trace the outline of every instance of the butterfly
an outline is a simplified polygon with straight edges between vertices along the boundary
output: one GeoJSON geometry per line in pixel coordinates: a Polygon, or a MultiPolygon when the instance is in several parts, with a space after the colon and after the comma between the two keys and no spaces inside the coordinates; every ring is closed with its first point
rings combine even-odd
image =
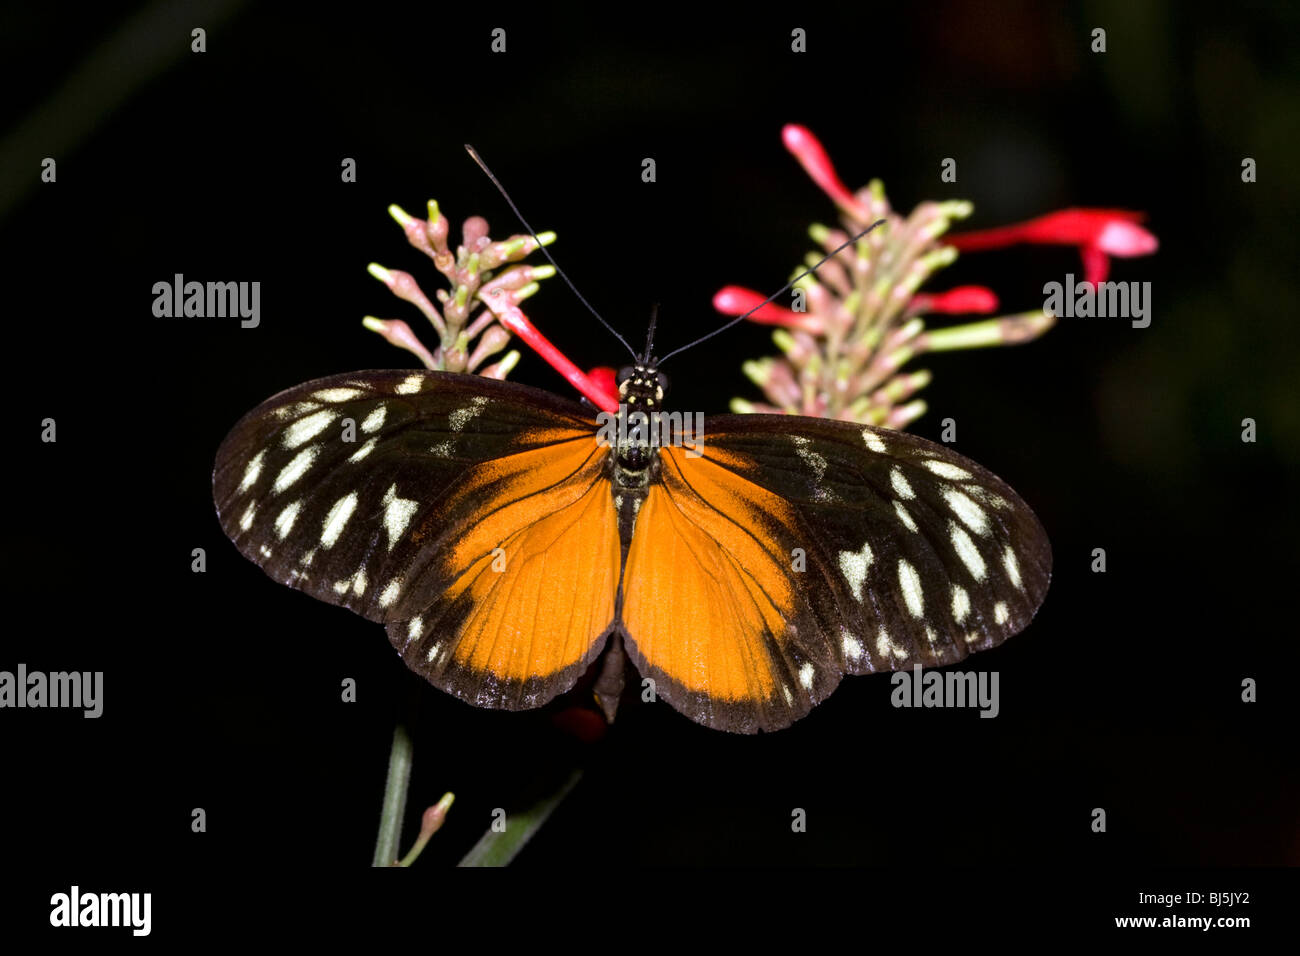
{"type": "Polygon", "coordinates": [[[439,371],[362,371],[310,381],[268,399],[240,420],[219,447],[212,479],[220,525],[242,553],[282,583],[381,623],[407,666],[443,690],[477,706],[515,710],[540,707],[571,688],[605,651],[596,693],[608,713],[622,688],[625,657],[660,698],[700,725],[744,734],[786,728],[831,694],[844,675],[951,664],[1025,629],[1044,599],[1051,573],[1051,545],[1036,515],[1004,481],[948,448],[906,433],[835,420],[764,414],[701,416],[704,428],[687,429],[668,416],[664,430],[641,425],[662,410],[667,382],[648,349],[618,375],[618,419],[604,421],[586,405],[517,383],[439,371]]]}

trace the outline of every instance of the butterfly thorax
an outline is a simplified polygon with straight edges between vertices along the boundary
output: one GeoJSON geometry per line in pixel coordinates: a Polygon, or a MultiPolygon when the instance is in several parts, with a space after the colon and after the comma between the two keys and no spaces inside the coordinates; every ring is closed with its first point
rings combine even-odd
{"type": "Polygon", "coordinates": [[[620,420],[612,462],[615,488],[644,491],[657,474],[659,435],[653,418],[661,409],[666,387],[666,377],[650,363],[640,363],[620,371],[618,378],[620,420]]]}

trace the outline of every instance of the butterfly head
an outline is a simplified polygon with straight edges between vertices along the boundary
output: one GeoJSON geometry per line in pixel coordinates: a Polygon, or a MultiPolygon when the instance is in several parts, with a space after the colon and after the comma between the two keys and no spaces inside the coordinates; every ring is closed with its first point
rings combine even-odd
{"type": "Polygon", "coordinates": [[[658,360],[654,357],[653,346],[658,307],[657,303],[652,309],[644,352],[635,357],[635,365],[620,368],[616,378],[620,403],[627,406],[628,411],[652,412],[660,409],[668,387],[668,377],[658,370],[658,360]]]}
{"type": "Polygon", "coordinates": [[[630,410],[654,411],[661,408],[668,386],[668,379],[665,373],[659,372],[652,361],[638,361],[637,364],[620,369],[616,379],[621,403],[626,404],[630,410]]]}

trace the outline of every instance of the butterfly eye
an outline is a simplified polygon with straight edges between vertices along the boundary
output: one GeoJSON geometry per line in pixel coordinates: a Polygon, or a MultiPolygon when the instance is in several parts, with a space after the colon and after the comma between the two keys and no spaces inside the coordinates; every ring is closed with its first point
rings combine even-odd
{"type": "Polygon", "coordinates": [[[631,366],[625,366],[618,370],[616,378],[616,384],[621,385],[632,377],[637,369],[631,366]]]}
{"type": "Polygon", "coordinates": [[[656,373],[658,385],[666,394],[669,386],[669,380],[667,374],[660,371],[656,373]]]}

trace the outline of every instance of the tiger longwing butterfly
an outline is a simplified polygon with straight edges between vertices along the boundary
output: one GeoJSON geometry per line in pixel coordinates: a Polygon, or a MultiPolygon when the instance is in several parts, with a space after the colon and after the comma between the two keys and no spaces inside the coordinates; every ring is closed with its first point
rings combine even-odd
{"type": "MultiPolygon", "coordinates": [[[[431,371],[361,371],[300,384],[262,403],[235,426],[218,450],[212,484],[220,523],[239,550],[276,580],[382,624],[407,665],[436,686],[480,707],[537,708],[572,687],[608,644],[655,683],[656,694],[689,718],[712,728],[744,733],[785,728],[831,694],[843,675],[949,664],[996,645],[1029,625],[1048,588],[1052,553],[1045,532],[1031,509],[998,477],[947,448],[909,434],[833,420],[781,415],[722,415],[705,418],[702,444],[693,448],[634,427],[620,427],[611,443],[592,409],[532,387],[470,375],[431,371]]],[[[648,351],[619,376],[621,426],[638,410],[659,410],[665,383],[648,351]]]]}

